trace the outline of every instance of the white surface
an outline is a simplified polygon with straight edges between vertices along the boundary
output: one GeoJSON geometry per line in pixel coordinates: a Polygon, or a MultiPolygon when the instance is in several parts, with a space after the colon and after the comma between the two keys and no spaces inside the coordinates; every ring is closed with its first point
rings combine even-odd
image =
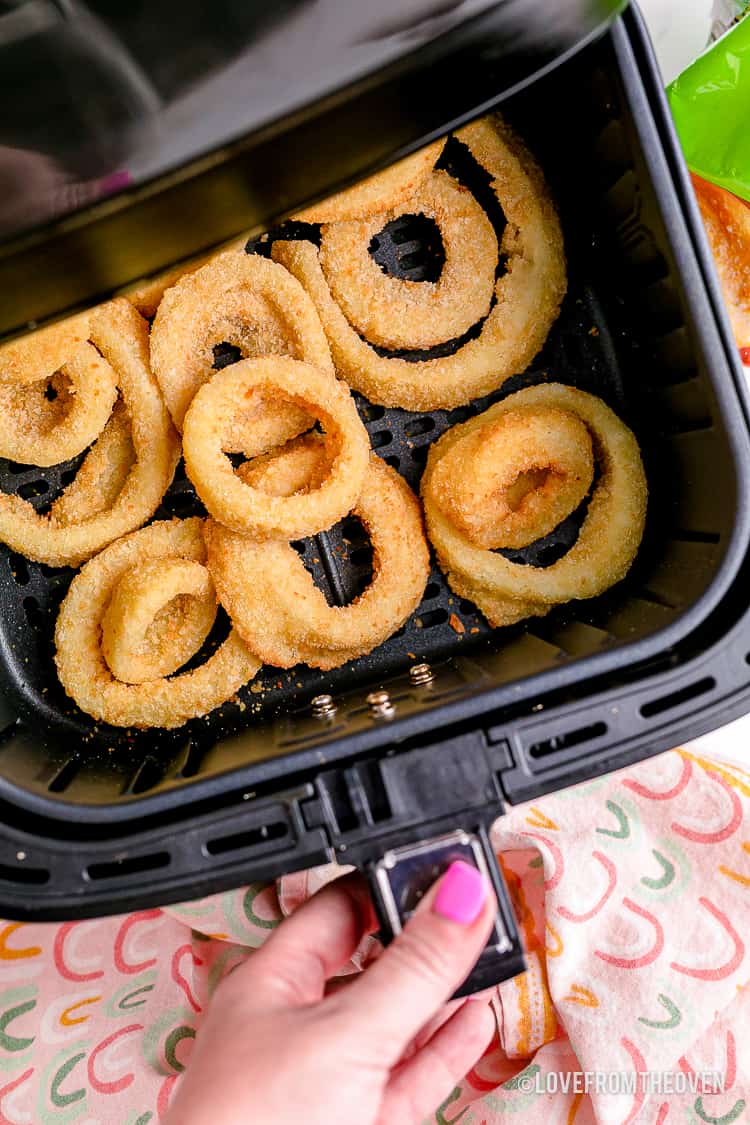
{"type": "MultiPolygon", "coordinates": [[[[647,21],[666,84],[676,77],[707,45],[711,22],[712,0],[640,0],[640,7],[647,21]]],[[[750,766],[750,715],[695,741],[692,746],[704,754],[732,760],[744,766],[750,766]]]]}
{"type": "Polygon", "coordinates": [[[712,0],[640,0],[640,7],[647,21],[666,83],[671,82],[707,45],[710,30],[712,0]]]}

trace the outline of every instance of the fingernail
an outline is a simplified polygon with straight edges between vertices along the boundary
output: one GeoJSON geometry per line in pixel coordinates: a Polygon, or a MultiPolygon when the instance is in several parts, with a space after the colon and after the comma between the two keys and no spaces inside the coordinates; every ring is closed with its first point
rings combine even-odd
{"type": "Polygon", "coordinates": [[[481,913],[488,892],[487,885],[481,873],[473,866],[463,861],[459,860],[452,863],[445,872],[433,904],[433,911],[443,917],[463,925],[471,925],[481,913]]]}
{"type": "Polygon", "coordinates": [[[99,187],[102,195],[107,195],[112,194],[130,185],[132,181],[129,173],[125,170],[121,170],[109,175],[100,181],[99,187]]]}

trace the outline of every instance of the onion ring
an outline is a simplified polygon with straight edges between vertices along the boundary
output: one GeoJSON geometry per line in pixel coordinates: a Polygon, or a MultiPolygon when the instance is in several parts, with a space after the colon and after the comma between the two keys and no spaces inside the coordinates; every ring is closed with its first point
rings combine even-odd
{"type": "Polygon", "coordinates": [[[0,540],[28,558],[54,566],[76,565],[120,536],[140,526],[153,515],[171,481],[179,456],[179,443],[148,363],[148,325],[125,299],[116,299],[90,314],[89,337],[116,374],[128,421],[127,430],[115,410],[97,443],[92,447],[82,468],[85,480],[77,488],[75,480],[47,516],[37,514],[31,504],[16,495],[0,494],[0,540]],[[116,460],[117,456],[133,461],[126,476],[116,460]],[[96,495],[96,481],[106,487],[106,496],[96,495]]]}
{"type": "Polygon", "coordinates": [[[283,447],[253,459],[239,466],[237,474],[243,482],[271,496],[286,497],[301,493],[309,493],[320,487],[330,470],[331,458],[327,442],[322,434],[311,432],[288,441],[283,447]]]}
{"type": "Polygon", "coordinates": [[[50,509],[50,520],[63,527],[78,523],[110,508],[121,491],[136,460],[131,434],[131,429],[124,402],[118,400],[103,431],[84,459],[73,480],[53,503],[50,509]]]}
{"type": "MultiPolygon", "coordinates": [[[[596,596],[624,577],[634,558],[643,535],[647,497],[647,484],[637,443],[631,431],[599,398],[562,384],[535,385],[507,397],[477,417],[446,432],[431,449],[421,487],[428,533],[450,585],[458,594],[475,602],[493,626],[507,625],[529,616],[542,616],[558,603],[596,596]],[[584,423],[590,435],[599,472],[577,541],[564,556],[547,568],[519,564],[474,544],[453,522],[444,509],[439,463],[468,436],[488,430],[493,435],[495,423],[516,410],[533,411],[539,408],[566,411],[584,423]]],[[[518,448],[507,449],[511,470],[498,463],[498,482],[525,472],[529,465],[523,440],[518,448]]],[[[472,490],[472,464],[462,459],[463,490],[472,490]]]]}
{"type": "Polygon", "coordinates": [[[90,340],[90,323],[96,310],[71,317],[5,343],[0,348],[0,383],[29,384],[50,376],[60,369],[72,356],[90,340]]]}
{"type": "Polygon", "coordinates": [[[115,588],[102,620],[102,652],[114,678],[127,683],[142,683],[168,676],[184,665],[200,648],[210,632],[216,616],[216,599],[208,572],[200,562],[182,558],[151,560],[124,574],[115,588]]]}
{"type": "MultiPolygon", "coordinates": [[[[209,567],[221,600],[248,646],[267,662],[282,668],[302,662],[325,671],[371,651],[393,634],[419,605],[429,576],[430,563],[419,504],[403,478],[372,453],[355,512],[370,535],[373,549],[373,580],[365,592],[346,607],[329,606],[291,544],[275,541],[251,541],[210,520],[204,531],[208,549],[209,567]]],[[[325,444],[314,434],[303,437],[259,466],[251,463],[241,468],[246,480],[275,495],[292,492],[303,486],[316,457],[325,458],[325,444]]]]}
{"type": "Polygon", "coordinates": [[[444,138],[431,144],[374,175],[355,184],[350,188],[301,211],[292,217],[297,221],[312,223],[329,223],[361,219],[371,214],[389,210],[408,198],[430,172],[439,158],[445,143],[444,138]]]}
{"type": "Polygon", "coordinates": [[[155,276],[143,279],[120,291],[119,295],[126,297],[142,316],[149,320],[153,319],[166,290],[176,284],[182,277],[195,271],[215,258],[218,253],[234,250],[243,251],[249,236],[243,236],[237,239],[233,239],[219,247],[190,258],[171,268],[155,276]]]}
{"type": "Polygon", "coordinates": [[[741,349],[750,347],[750,206],[726,189],[691,174],[694,188],[721,284],[737,345],[741,349]]]}
{"type": "MultiPolygon", "coordinates": [[[[508,220],[499,251],[507,258],[507,272],[495,282],[495,303],[477,335],[448,356],[413,360],[379,354],[352,326],[333,297],[322,268],[318,249],[309,241],[275,241],[271,257],[288,268],[310,293],[326,332],[338,374],[372,402],[414,410],[450,409],[497,389],[506,379],[525,370],[544,342],[556,318],[566,287],[565,260],[560,224],[541,172],[524,146],[498,117],[476,121],[456,134],[475,159],[492,177],[492,185],[508,220]]],[[[391,316],[397,320],[402,310],[396,305],[391,316]]]]}
{"type": "Polygon", "coordinates": [[[445,260],[439,279],[435,282],[406,280],[385,275],[369,252],[370,241],[398,214],[393,211],[354,221],[326,225],[321,229],[320,264],[332,296],[351,325],[370,343],[392,349],[428,348],[461,335],[489,313],[494,290],[498,248],[493,226],[472,194],[444,171],[432,172],[406,204],[411,212],[433,218],[442,236],[445,260]]]}
{"type": "Polygon", "coordinates": [[[585,498],[593,481],[594,462],[591,438],[584,422],[567,411],[554,408],[518,408],[457,437],[435,464],[431,487],[448,519],[476,546],[487,549],[523,547],[551,533],[585,498]]]}
{"type": "Polygon", "coordinates": [[[43,466],[55,465],[76,456],[96,439],[106,423],[117,397],[117,376],[112,367],[88,340],[92,316],[84,314],[51,326],[0,347],[0,456],[19,462],[43,466]],[[56,397],[49,401],[50,390],[56,397]]]}
{"type": "MultiPolygon", "coordinates": [[[[172,567],[173,559],[199,565],[205,574],[206,555],[199,519],[160,521],[117,540],[88,562],[73,580],[60,609],[55,632],[57,673],[66,691],[79,707],[96,719],[117,726],[176,728],[191,718],[206,714],[228,699],[259,670],[260,662],[246,647],[234,629],[206,663],[168,679],[160,678],[138,683],[120,682],[113,674],[103,653],[102,626],[106,620],[111,641],[117,634],[117,609],[107,612],[118,599],[135,594],[138,616],[130,638],[149,622],[141,614],[149,601],[157,608],[161,597],[167,598],[188,585],[172,567]],[[157,591],[162,581],[161,592],[151,592],[149,588],[155,582],[157,591]]],[[[157,643],[139,654],[158,661],[160,644],[169,640],[169,630],[157,619],[157,643]]],[[[127,656],[128,645],[125,641],[120,655],[127,656]]],[[[150,630],[146,627],[145,638],[148,643],[150,630]]],[[[139,655],[137,647],[129,656],[139,655]]]]}
{"type": "MultiPolygon", "coordinates": [[[[164,296],[156,314],[151,334],[151,356],[153,368],[176,426],[182,430],[186,411],[197,391],[214,373],[214,345],[225,342],[238,346],[244,358],[286,353],[335,375],[326,338],[313,303],[297,280],[279,265],[257,255],[248,255],[235,250],[220,254],[198,270],[181,278],[164,296]]],[[[227,450],[254,457],[310,428],[313,419],[295,404],[268,402],[258,395],[246,404],[246,413],[234,419],[232,432],[226,435],[227,450]]]]}
{"type": "Polygon", "coordinates": [[[353,508],[362,485],[368,462],[369,438],[346,386],[312,366],[282,355],[243,361],[216,373],[197,393],[185,417],[183,446],[186,470],[207,510],[219,523],[244,534],[290,540],[302,538],[328,528],[353,508]],[[260,392],[291,402],[319,419],[325,431],[331,459],[328,474],[315,490],[289,496],[274,497],[248,485],[237,475],[224,452],[225,436],[233,421],[238,405],[260,392]]]}

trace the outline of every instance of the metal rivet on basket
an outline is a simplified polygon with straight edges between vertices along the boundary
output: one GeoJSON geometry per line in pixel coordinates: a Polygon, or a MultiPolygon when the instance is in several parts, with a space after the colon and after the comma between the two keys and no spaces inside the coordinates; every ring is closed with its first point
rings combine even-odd
{"type": "Polygon", "coordinates": [[[331,695],[329,694],[320,694],[313,698],[311,702],[312,710],[313,715],[317,718],[327,718],[332,717],[337,713],[337,708],[331,695]]]}
{"type": "Polygon", "coordinates": [[[395,708],[387,691],[381,690],[368,694],[367,701],[372,717],[382,719],[390,719],[395,713],[395,708]]]}
{"type": "Polygon", "coordinates": [[[411,667],[409,674],[411,682],[416,686],[431,684],[434,680],[434,674],[429,663],[420,663],[411,667]]]}

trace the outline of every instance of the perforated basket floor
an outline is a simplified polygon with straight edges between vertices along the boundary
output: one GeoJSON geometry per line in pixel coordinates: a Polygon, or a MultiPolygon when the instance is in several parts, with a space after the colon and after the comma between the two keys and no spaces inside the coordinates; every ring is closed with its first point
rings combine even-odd
{"type": "MultiPolygon", "coordinates": [[[[450,412],[415,413],[385,409],[355,397],[375,451],[417,490],[429,445],[447,428],[483,410],[490,403],[526,385],[553,378],[599,394],[621,415],[626,409],[621,380],[607,326],[592,288],[571,268],[569,297],[543,351],[526,374],[508,381],[498,394],[450,412]]],[[[0,548],[0,639],[6,688],[40,732],[55,738],[66,732],[102,747],[185,738],[183,734],[125,732],[95,724],[66,697],[56,678],[52,658],[54,621],[73,572],[30,562],[4,547],[0,548]]],[[[493,633],[473,604],[453,596],[438,568],[434,565],[421,607],[395,636],[368,656],[326,674],[301,666],[287,671],[265,667],[255,682],[215,713],[191,725],[213,738],[262,714],[299,707],[322,691],[337,693],[357,683],[377,681],[422,660],[439,660],[455,648],[486,644],[493,633]]],[[[371,573],[371,552],[360,523],[351,517],[327,532],[295,545],[330,604],[345,604],[366,586],[371,573]]],[[[414,280],[431,280],[440,273],[442,248],[436,226],[420,215],[388,225],[370,248],[384,272],[414,280]]],[[[46,510],[74,475],[82,458],[47,470],[0,460],[0,488],[31,501],[40,512],[46,510]]],[[[485,174],[457,141],[447,146],[442,165],[473,191],[501,236],[505,220],[485,174]]],[[[506,552],[513,558],[547,566],[574,542],[586,504],[547,538],[521,552],[506,552]]],[[[156,517],[204,514],[181,465],[156,517]]],[[[282,229],[285,237],[317,237],[317,228],[289,223],[282,229]]],[[[237,360],[240,352],[229,346],[215,348],[217,368],[237,360]]],[[[268,253],[273,234],[247,245],[249,252],[268,253]]],[[[466,337],[426,353],[410,353],[413,358],[456,350],[466,337]]],[[[215,644],[228,626],[222,614],[208,645],[215,644]]],[[[479,324],[467,336],[478,334],[479,324]]]]}

